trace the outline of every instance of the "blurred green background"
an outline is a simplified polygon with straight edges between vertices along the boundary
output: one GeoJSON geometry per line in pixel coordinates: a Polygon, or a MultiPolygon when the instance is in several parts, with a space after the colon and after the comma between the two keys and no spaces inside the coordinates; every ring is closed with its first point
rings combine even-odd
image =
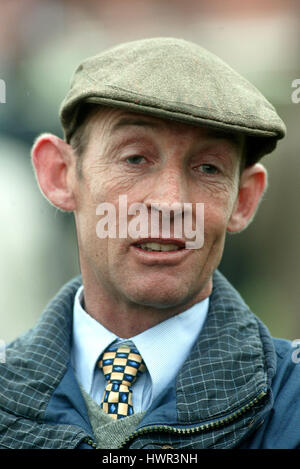
{"type": "Polygon", "coordinates": [[[300,76],[300,2],[288,0],[208,0],[76,0],[0,0],[0,78],[6,82],[6,103],[0,103],[0,234],[0,280],[1,284],[0,307],[0,338],[8,342],[33,326],[47,303],[62,285],[79,272],[76,238],[72,215],[59,212],[44,199],[37,186],[30,161],[30,149],[36,136],[45,131],[62,136],[58,115],[58,108],[68,88],[73,71],[82,59],[120,42],[154,36],[175,36],[194,41],[217,54],[256,85],[275,106],[287,125],[288,133],[273,154],[265,157],[264,162],[269,171],[269,187],[255,220],[244,233],[229,236],[220,269],[240,292],[252,309],[265,323],[273,335],[291,339],[300,338],[300,258],[299,234],[300,228],[299,206],[300,192],[300,106],[291,101],[292,81],[300,76]]]}

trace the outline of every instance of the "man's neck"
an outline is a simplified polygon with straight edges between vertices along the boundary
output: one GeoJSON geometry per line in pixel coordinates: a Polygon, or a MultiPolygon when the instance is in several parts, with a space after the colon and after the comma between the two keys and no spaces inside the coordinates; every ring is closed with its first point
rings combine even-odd
{"type": "Polygon", "coordinates": [[[204,289],[197,295],[181,304],[164,307],[159,306],[155,307],[147,305],[136,304],[123,298],[113,295],[108,291],[104,290],[97,282],[89,282],[82,274],[84,289],[84,296],[83,298],[85,311],[92,317],[103,325],[107,329],[122,338],[129,338],[149,329],[173,316],[179,314],[208,297],[212,289],[212,280],[210,279],[204,289]]]}

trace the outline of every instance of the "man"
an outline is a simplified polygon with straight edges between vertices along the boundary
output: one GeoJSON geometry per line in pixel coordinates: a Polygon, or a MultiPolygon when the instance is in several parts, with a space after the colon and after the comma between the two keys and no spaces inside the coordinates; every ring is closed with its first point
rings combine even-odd
{"type": "Polygon", "coordinates": [[[33,163],[40,188],[49,201],[59,209],[74,212],[78,241],[81,275],[65,286],[51,302],[35,327],[8,347],[0,378],[0,448],[176,448],[300,448],[300,410],[297,404],[300,379],[299,369],[292,359],[293,349],[288,341],[271,338],[266,328],[217,269],[221,259],[226,233],[244,230],[253,217],[267,185],[267,173],[259,158],[273,150],[285,133],[284,125],[271,104],[251,85],[215,56],[196,45],[180,39],[154,38],[123,44],[85,61],[78,67],[60,113],[65,139],[44,133],[36,140],[32,152],[33,163]],[[146,210],[146,216],[137,220],[149,223],[144,231],[136,226],[136,238],[129,229],[129,224],[137,219],[133,207],[146,210]],[[194,229],[175,236],[175,223],[180,214],[181,226],[189,216],[194,229]],[[115,219],[107,217],[108,231],[101,229],[100,216],[112,206],[115,219]],[[203,234],[203,243],[188,248],[190,232],[203,234]],[[163,233],[162,218],[169,214],[170,234],[163,233]],[[158,214],[159,234],[152,235],[153,214],[158,214]],[[120,213],[125,195],[128,209],[125,216],[120,213]]]}

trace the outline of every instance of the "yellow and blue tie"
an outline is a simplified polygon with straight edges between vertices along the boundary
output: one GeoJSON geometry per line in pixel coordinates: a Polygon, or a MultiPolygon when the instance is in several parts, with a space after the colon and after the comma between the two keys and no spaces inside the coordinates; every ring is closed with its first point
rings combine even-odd
{"type": "Polygon", "coordinates": [[[104,395],[101,402],[101,408],[114,419],[119,419],[134,414],[132,399],[132,386],[138,376],[146,370],[146,367],[141,356],[136,348],[125,345],[121,346],[110,346],[104,353],[97,365],[101,368],[107,382],[105,389],[104,395]]]}

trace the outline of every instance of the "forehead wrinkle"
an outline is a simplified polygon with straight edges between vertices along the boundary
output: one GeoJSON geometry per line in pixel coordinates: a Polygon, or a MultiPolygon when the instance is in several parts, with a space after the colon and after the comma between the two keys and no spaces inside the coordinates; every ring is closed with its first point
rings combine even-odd
{"type": "Polygon", "coordinates": [[[243,135],[237,132],[229,132],[225,130],[215,129],[210,127],[193,125],[166,119],[159,119],[159,118],[137,113],[129,113],[123,110],[112,108],[106,108],[103,113],[100,113],[102,123],[100,132],[104,137],[105,133],[108,137],[112,137],[120,130],[137,127],[141,129],[159,130],[166,129],[170,131],[175,131],[177,135],[187,133],[198,133],[198,137],[210,140],[215,140],[217,141],[224,140],[231,143],[240,152],[244,145],[244,139],[243,135]]]}
{"type": "Polygon", "coordinates": [[[128,115],[119,118],[119,119],[112,127],[110,134],[111,134],[125,127],[135,126],[153,129],[160,129],[164,127],[177,131],[179,130],[188,132],[199,131],[199,134],[202,134],[202,137],[207,137],[210,139],[223,140],[227,140],[234,144],[236,147],[240,148],[244,139],[241,134],[232,132],[223,131],[219,129],[213,129],[208,127],[202,126],[190,125],[170,120],[171,121],[163,120],[152,120],[151,117],[139,115],[128,115]]]}
{"type": "Polygon", "coordinates": [[[158,129],[162,127],[161,123],[149,120],[147,120],[147,118],[135,116],[124,116],[119,119],[112,127],[112,128],[110,132],[111,135],[116,132],[120,129],[127,127],[132,127],[136,126],[139,127],[143,127],[153,129],[158,129]]]}

